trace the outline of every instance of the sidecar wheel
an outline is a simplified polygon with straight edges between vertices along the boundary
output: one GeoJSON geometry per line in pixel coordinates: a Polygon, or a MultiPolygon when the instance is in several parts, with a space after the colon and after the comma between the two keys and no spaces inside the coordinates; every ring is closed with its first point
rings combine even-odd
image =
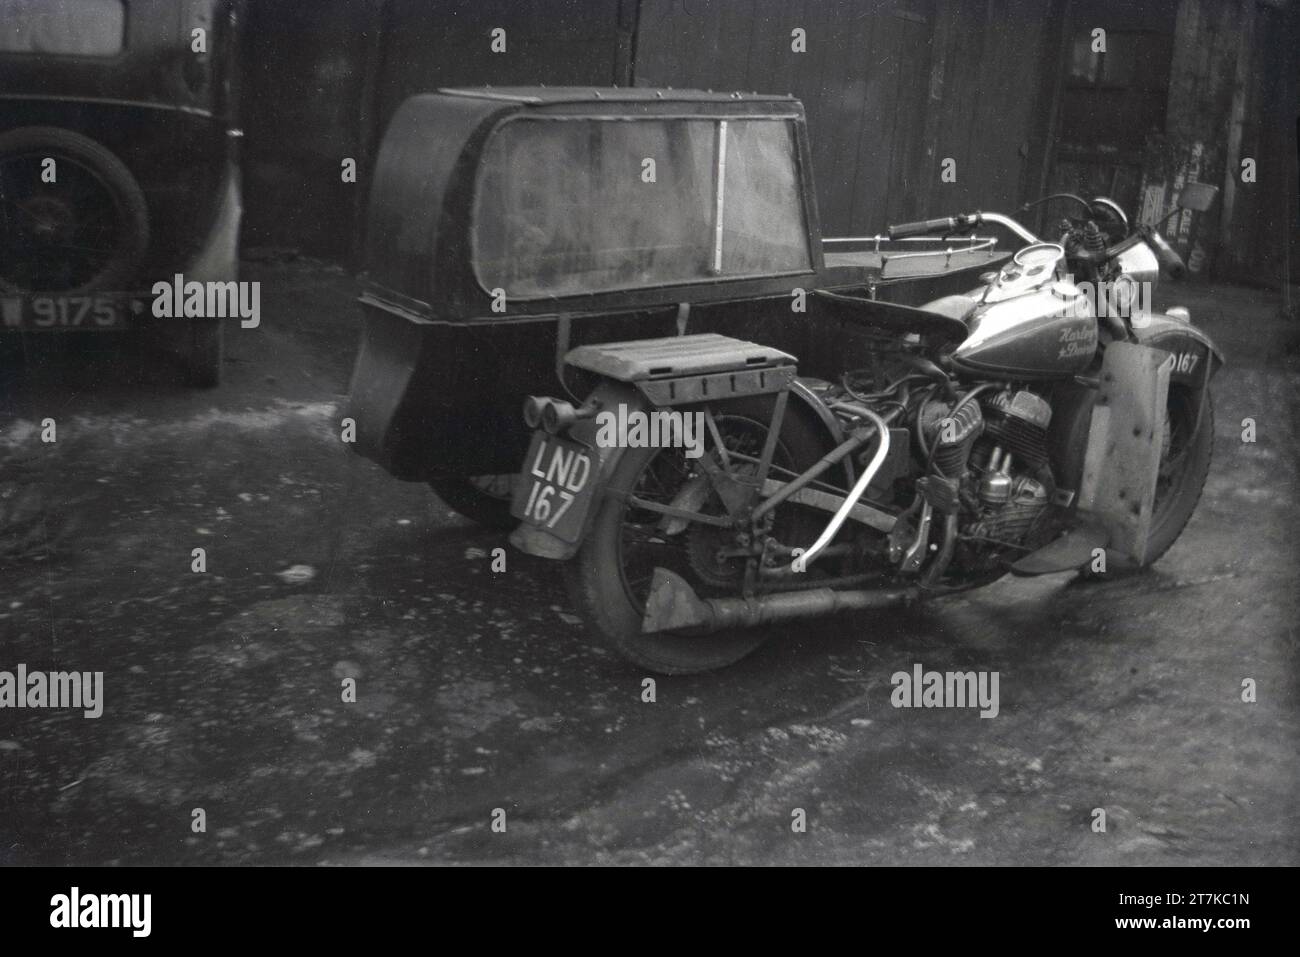
{"type": "MultiPolygon", "coordinates": [[[[591,529],[577,557],[563,565],[571,599],[596,638],[634,664],[661,674],[693,674],[731,666],[757,649],[771,633],[765,629],[746,629],[712,633],[642,633],[641,626],[649,577],[648,568],[629,569],[624,550],[625,535],[634,524],[628,520],[633,507],[613,496],[607,496],[599,507],[591,529]]],[[[800,472],[815,463],[830,447],[823,433],[791,403],[785,417],[773,463],[800,472]]],[[[677,450],[650,449],[628,449],[612,475],[610,488],[636,489],[677,450]]],[[[770,398],[737,400],[714,409],[715,415],[759,427],[765,435],[773,404],[770,398]]],[[[793,515],[782,519],[778,508],[778,521],[800,522],[790,533],[793,544],[809,545],[826,521],[795,505],[793,515]]],[[[684,573],[700,595],[735,594],[735,589],[700,581],[698,574],[684,573]]],[[[687,560],[685,541],[679,547],[683,556],[664,556],[664,566],[687,560]]],[[[726,424],[719,425],[728,436],[726,424]]]]}
{"type": "Polygon", "coordinates": [[[498,531],[510,531],[519,523],[510,513],[511,501],[515,479],[515,475],[487,475],[483,476],[439,476],[429,480],[429,485],[442,501],[455,512],[488,529],[498,531]]]}

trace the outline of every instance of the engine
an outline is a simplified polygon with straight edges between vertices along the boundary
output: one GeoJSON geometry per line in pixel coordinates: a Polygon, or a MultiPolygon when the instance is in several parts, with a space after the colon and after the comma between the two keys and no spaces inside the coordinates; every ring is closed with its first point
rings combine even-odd
{"type": "Polygon", "coordinates": [[[932,470],[942,475],[957,499],[960,534],[954,561],[969,568],[994,567],[1000,561],[1036,548],[1044,538],[1047,510],[1055,494],[1047,441],[1052,412],[1049,402],[1031,391],[1009,389],[959,397],[955,402],[931,401],[920,410],[920,428],[929,440],[932,470]]]}
{"type": "MultiPolygon", "coordinates": [[[[918,576],[924,587],[942,588],[946,582],[965,582],[1003,574],[1008,564],[1049,542],[1056,532],[1056,489],[1048,446],[1053,410],[1048,399],[1029,389],[991,383],[962,387],[927,360],[914,358],[888,370],[893,383],[880,387],[880,373],[866,369],[846,375],[839,386],[823,382],[817,394],[850,426],[862,422],[858,410],[868,407],[891,424],[890,453],[877,478],[868,489],[868,497],[898,508],[898,518],[883,544],[862,546],[898,573],[918,576]]],[[[859,464],[865,465],[870,452],[863,451],[859,464]]]]}

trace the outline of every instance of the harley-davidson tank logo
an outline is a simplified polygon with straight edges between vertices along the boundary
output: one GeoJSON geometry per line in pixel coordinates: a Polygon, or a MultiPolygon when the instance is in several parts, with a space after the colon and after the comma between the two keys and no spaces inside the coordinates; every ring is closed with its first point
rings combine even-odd
{"type": "Polygon", "coordinates": [[[1095,321],[1089,320],[1083,322],[1072,324],[1063,328],[1060,333],[1059,344],[1058,360],[1063,360],[1091,354],[1097,349],[1097,334],[1095,321]]]}

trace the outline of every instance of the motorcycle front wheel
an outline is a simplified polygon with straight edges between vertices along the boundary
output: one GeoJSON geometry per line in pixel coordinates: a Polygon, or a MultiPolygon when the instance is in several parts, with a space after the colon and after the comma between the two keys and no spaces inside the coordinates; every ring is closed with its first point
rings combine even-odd
{"type": "Polygon", "coordinates": [[[1149,565],[1165,554],[1181,535],[1197,506],[1208,475],[1213,450],[1214,414],[1212,396],[1206,387],[1203,412],[1199,393],[1181,384],[1171,384],[1168,396],[1147,560],[1149,565]]]}

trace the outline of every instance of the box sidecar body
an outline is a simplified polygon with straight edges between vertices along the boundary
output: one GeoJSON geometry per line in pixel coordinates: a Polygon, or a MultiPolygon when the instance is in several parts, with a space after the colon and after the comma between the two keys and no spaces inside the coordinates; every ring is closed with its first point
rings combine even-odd
{"type": "Polygon", "coordinates": [[[807,130],[801,103],[789,97],[646,89],[456,89],[412,97],[397,110],[381,142],[366,221],[362,340],[346,414],[357,421],[355,449],[402,480],[517,472],[530,438],[519,413],[525,395],[566,392],[559,378],[568,350],[586,344],[715,331],[766,344],[798,356],[802,373],[830,377],[856,359],[845,313],[812,292],[822,288],[910,306],[977,285],[979,273],[997,266],[1002,257],[989,242],[909,246],[873,238],[822,241],[814,195],[807,130]]]}

